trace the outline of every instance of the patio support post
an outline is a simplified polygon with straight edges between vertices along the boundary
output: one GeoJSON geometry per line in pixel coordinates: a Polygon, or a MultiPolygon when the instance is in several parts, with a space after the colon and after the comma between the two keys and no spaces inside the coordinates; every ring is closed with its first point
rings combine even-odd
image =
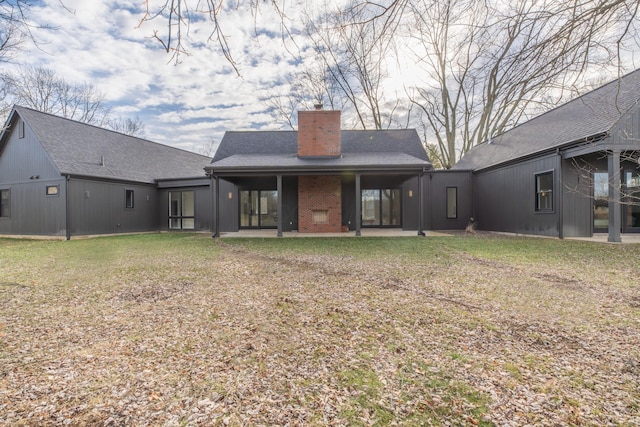
{"type": "Polygon", "coordinates": [[[425,236],[425,232],[423,231],[424,225],[424,208],[423,203],[424,205],[423,188],[423,181],[424,173],[420,173],[418,176],[418,196],[419,212],[418,229],[417,236],[425,236]]]}
{"type": "Polygon", "coordinates": [[[283,194],[282,175],[278,173],[277,178],[277,193],[278,197],[277,208],[277,214],[278,218],[277,223],[277,237],[282,237],[283,233],[282,220],[283,222],[283,194]]]}
{"type": "Polygon", "coordinates": [[[361,203],[362,199],[361,194],[361,176],[359,172],[356,172],[355,177],[355,191],[356,195],[355,200],[355,221],[356,225],[355,234],[357,236],[361,236],[361,203]]]}
{"type": "Polygon", "coordinates": [[[220,203],[219,198],[219,177],[213,177],[213,216],[212,221],[214,230],[213,231],[212,237],[217,238],[215,237],[220,237],[219,228],[219,211],[220,211],[219,207],[220,203]]]}
{"type": "Polygon", "coordinates": [[[608,203],[609,216],[608,231],[608,242],[621,242],[621,237],[620,233],[621,225],[621,209],[620,200],[621,196],[620,191],[621,180],[620,173],[620,152],[618,149],[608,153],[608,169],[609,191],[610,197],[608,203]]]}

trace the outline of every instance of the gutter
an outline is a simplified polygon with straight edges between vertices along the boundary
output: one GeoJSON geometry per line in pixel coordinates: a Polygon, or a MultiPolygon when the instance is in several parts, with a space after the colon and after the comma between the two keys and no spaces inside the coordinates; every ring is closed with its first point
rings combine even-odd
{"type": "Polygon", "coordinates": [[[76,174],[70,174],[66,173],[61,175],[71,178],[72,177],[78,179],[83,179],[95,181],[108,182],[121,183],[125,184],[146,185],[152,186],[156,185],[156,182],[130,180],[124,179],[113,178],[100,176],[82,175],[76,174]]]}

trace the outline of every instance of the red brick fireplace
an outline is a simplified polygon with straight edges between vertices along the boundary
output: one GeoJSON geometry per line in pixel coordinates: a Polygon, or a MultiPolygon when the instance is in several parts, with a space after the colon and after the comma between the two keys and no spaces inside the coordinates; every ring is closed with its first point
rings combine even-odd
{"type": "MultiPolygon", "coordinates": [[[[298,176],[298,223],[299,232],[317,233],[330,232],[340,232],[342,228],[341,183],[341,176],[314,175],[316,176],[298,176]]],[[[335,158],[341,156],[340,111],[328,111],[317,109],[313,111],[300,111],[298,115],[298,155],[299,159],[312,158],[335,158]]]]}

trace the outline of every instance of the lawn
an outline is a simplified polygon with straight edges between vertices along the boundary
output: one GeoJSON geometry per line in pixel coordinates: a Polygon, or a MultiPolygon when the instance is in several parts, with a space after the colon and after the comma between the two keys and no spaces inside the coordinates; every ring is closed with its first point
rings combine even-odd
{"type": "Polygon", "coordinates": [[[130,425],[134,426],[231,425],[486,425],[640,425],[640,246],[483,235],[443,237],[264,239],[217,239],[187,234],[158,234],[61,241],[0,240],[0,425],[130,425]]]}

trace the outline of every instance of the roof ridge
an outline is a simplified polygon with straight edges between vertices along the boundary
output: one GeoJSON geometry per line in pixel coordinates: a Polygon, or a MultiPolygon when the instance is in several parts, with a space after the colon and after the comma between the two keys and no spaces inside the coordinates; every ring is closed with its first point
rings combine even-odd
{"type": "Polygon", "coordinates": [[[83,122],[65,117],[56,115],[52,113],[39,110],[33,108],[15,104],[13,109],[19,112],[20,109],[24,110],[28,110],[37,114],[45,115],[59,120],[63,120],[80,125],[94,128],[98,130],[120,135],[124,137],[156,145],[165,148],[179,151],[185,153],[202,157],[207,159],[211,159],[211,157],[176,147],[164,144],[144,138],[132,135],[130,135],[114,130],[99,126],[94,124],[83,122]]]}

